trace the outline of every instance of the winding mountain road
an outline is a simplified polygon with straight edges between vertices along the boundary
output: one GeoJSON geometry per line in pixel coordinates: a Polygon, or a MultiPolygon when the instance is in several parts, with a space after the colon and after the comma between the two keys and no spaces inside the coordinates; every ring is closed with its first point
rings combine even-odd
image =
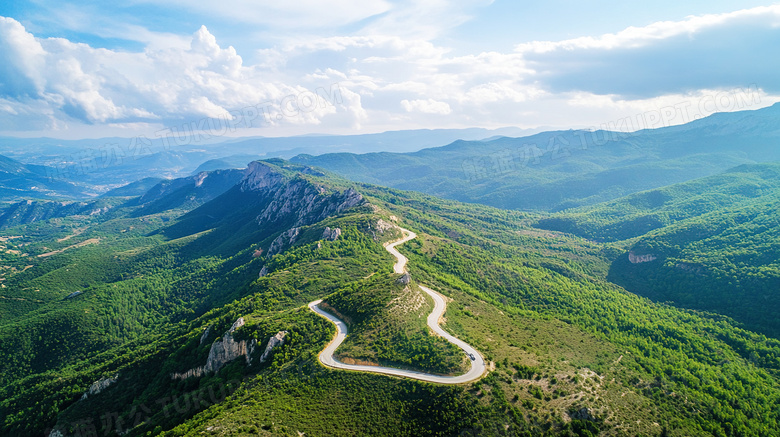
{"type": "MultiPolygon", "coordinates": [[[[335,351],[344,341],[348,333],[347,325],[343,321],[318,307],[322,300],[317,300],[307,304],[311,310],[334,323],[337,329],[335,337],[319,355],[319,361],[325,366],[338,369],[385,374],[443,384],[459,384],[474,381],[482,377],[486,370],[484,359],[478,351],[468,344],[446,332],[439,324],[439,320],[446,310],[446,302],[444,296],[430,288],[419,285],[421,289],[433,298],[435,306],[433,310],[427,319],[428,326],[436,333],[463,350],[470,359],[471,368],[465,374],[454,376],[444,376],[415,371],[379,366],[344,364],[333,357],[335,351]]],[[[394,266],[395,273],[401,274],[406,271],[407,258],[396,249],[397,246],[413,239],[417,236],[414,232],[400,228],[405,236],[397,241],[385,244],[385,247],[397,260],[394,266]]]]}

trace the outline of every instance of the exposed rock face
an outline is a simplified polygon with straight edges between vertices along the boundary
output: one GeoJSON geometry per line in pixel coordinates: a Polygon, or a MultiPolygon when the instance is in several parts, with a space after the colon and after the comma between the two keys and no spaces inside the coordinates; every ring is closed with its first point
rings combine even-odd
{"type": "Polygon", "coordinates": [[[359,204],[363,202],[363,196],[350,188],[343,192],[338,192],[326,196],[324,188],[312,184],[306,181],[294,181],[279,190],[271,203],[257,218],[258,223],[274,222],[281,218],[291,216],[295,219],[294,227],[315,223],[359,204]]]}
{"type": "Polygon", "coordinates": [[[116,376],[110,378],[104,377],[97,381],[92,384],[89,388],[82,396],[79,400],[85,400],[90,396],[98,394],[117,381],[119,375],[114,375],[116,376]]]}
{"type": "Polygon", "coordinates": [[[287,334],[287,331],[281,331],[276,334],[270,338],[265,350],[260,359],[260,362],[265,362],[270,355],[277,346],[281,346],[284,342],[284,339],[287,334]]]}
{"type": "Polygon", "coordinates": [[[637,255],[631,250],[628,255],[629,257],[629,261],[633,264],[643,263],[652,261],[657,259],[657,256],[653,254],[649,254],[637,255]]]}
{"type": "Polygon", "coordinates": [[[83,293],[80,291],[75,291],[66,296],[65,299],[70,299],[75,297],[83,293]]]}
{"type": "Polygon", "coordinates": [[[255,192],[266,197],[269,201],[263,202],[263,206],[256,219],[259,224],[266,224],[284,221],[291,221],[294,228],[315,223],[364,202],[363,196],[351,188],[342,192],[336,191],[329,194],[325,188],[306,179],[299,177],[288,179],[272,166],[262,162],[252,162],[249,166],[243,180],[239,184],[240,190],[244,192],[255,192]]]}
{"type": "Polygon", "coordinates": [[[284,179],[282,175],[277,172],[271,167],[263,163],[255,161],[250,163],[247,168],[243,179],[240,184],[241,191],[253,191],[267,188],[271,188],[281,184],[284,179]]]}
{"type": "Polygon", "coordinates": [[[300,233],[300,227],[296,227],[289,229],[278,236],[271,244],[267,252],[266,257],[269,258],[278,253],[281,252],[284,247],[288,247],[295,243],[300,233]]]}
{"type": "Polygon", "coordinates": [[[575,420],[596,421],[597,419],[591,412],[588,408],[584,407],[582,409],[570,411],[568,414],[571,419],[575,420]]]}
{"type": "MultiPolygon", "coordinates": [[[[378,219],[375,229],[372,232],[373,238],[378,241],[382,239],[379,237],[383,235],[389,231],[400,232],[398,225],[394,223],[386,221],[382,219],[378,219]]],[[[396,220],[395,216],[391,216],[391,219],[396,220]]]]}
{"type": "Polygon", "coordinates": [[[342,232],[340,228],[335,228],[331,229],[330,227],[326,227],[323,232],[322,239],[332,241],[334,241],[338,239],[342,232]]]}
{"type": "Polygon", "coordinates": [[[267,275],[268,273],[268,267],[265,265],[264,265],[261,270],[259,274],[259,277],[263,277],[267,275]]]}
{"type": "Polygon", "coordinates": [[[214,343],[211,348],[204,371],[216,373],[223,365],[241,356],[244,356],[248,366],[251,362],[251,354],[256,346],[256,340],[248,342],[244,340],[237,342],[233,339],[232,334],[238,326],[243,326],[243,318],[239,318],[241,324],[237,326],[234,324],[230,331],[224,335],[223,339],[214,343]]]}
{"type": "Polygon", "coordinates": [[[239,342],[235,341],[232,335],[234,331],[245,324],[243,317],[240,317],[224,335],[222,339],[213,343],[211,347],[207,361],[205,365],[187,371],[183,373],[172,373],[171,379],[185,379],[191,377],[199,377],[209,373],[215,373],[227,363],[241,356],[245,357],[247,365],[251,365],[251,355],[258,344],[253,338],[251,341],[243,340],[239,342]]]}
{"type": "Polygon", "coordinates": [[[377,220],[377,229],[379,232],[381,234],[388,230],[392,229],[396,227],[396,225],[387,222],[382,219],[377,220]]]}
{"type": "Polygon", "coordinates": [[[201,346],[206,341],[211,331],[211,326],[208,326],[202,335],[199,343],[201,346]]]}
{"type": "Polygon", "coordinates": [[[234,323],[231,327],[227,333],[230,334],[234,333],[236,329],[240,328],[240,327],[245,325],[245,321],[243,317],[239,317],[234,323]]]}
{"type": "Polygon", "coordinates": [[[404,285],[408,285],[410,283],[411,279],[410,273],[406,272],[397,280],[397,282],[404,285]]]}
{"type": "Polygon", "coordinates": [[[209,174],[210,173],[204,171],[195,176],[195,187],[200,187],[208,176],[209,174]]]}

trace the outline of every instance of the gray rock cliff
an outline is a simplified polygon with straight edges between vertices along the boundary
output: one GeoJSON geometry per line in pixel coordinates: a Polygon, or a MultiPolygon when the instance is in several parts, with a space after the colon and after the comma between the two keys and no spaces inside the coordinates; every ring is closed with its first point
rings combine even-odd
{"type": "Polygon", "coordinates": [[[245,323],[243,317],[240,317],[224,335],[222,339],[212,344],[206,364],[200,367],[194,368],[182,373],[175,372],[171,376],[172,379],[185,379],[191,377],[199,377],[209,373],[216,373],[222,367],[229,362],[244,355],[247,365],[251,365],[251,355],[258,344],[255,339],[236,341],[233,337],[233,333],[245,323]]]}

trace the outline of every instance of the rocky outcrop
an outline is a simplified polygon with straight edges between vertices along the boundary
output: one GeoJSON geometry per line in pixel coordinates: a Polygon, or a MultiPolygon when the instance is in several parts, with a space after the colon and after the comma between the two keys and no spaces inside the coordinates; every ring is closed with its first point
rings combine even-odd
{"type": "MultiPolygon", "coordinates": [[[[369,229],[375,241],[384,241],[383,235],[391,230],[394,234],[400,232],[398,226],[394,223],[386,221],[382,219],[378,219],[374,227],[370,226],[369,225],[369,229]]],[[[391,215],[391,220],[396,220],[398,219],[391,215]]]]}
{"type": "Polygon", "coordinates": [[[284,179],[283,175],[278,172],[270,166],[264,163],[257,161],[249,163],[244,177],[240,183],[240,191],[254,191],[276,187],[282,183],[284,179]]]}
{"type": "Polygon", "coordinates": [[[65,297],[65,299],[71,299],[82,294],[82,291],[74,291],[65,297]]]}
{"type": "Polygon", "coordinates": [[[330,227],[326,227],[323,232],[322,237],[323,240],[334,241],[338,239],[342,232],[340,228],[335,228],[331,229],[330,227]]]}
{"type": "Polygon", "coordinates": [[[266,257],[269,258],[276,254],[281,252],[283,248],[288,247],[295,243],[300,233],[300,227],[296,227],[289,229],[278,236],[273,240],[266,254],[266,257]]]}
{"type": "Polygon", "coordinates": [[[202,346],[207,339],[211,331],[211,326],[208,326],[202,335],[199,343],[202,346]]]}
{"type": "Polygon", "coordinates": [[[392,223],[387,222],[380,218],[377,222],[377,229],[380,234],[381,234],[391,229],[395,229],[396,225],[392,223]]]}
{"type": "Polygon", "coordinates": [[[630,251],[628,255],[629,260],[632,264],[636,264],[648,262],[652,261],[657,259],[657,256],[653,254],[645,254],[639,255],[632,251],[630,251]]]}
{"type": "Polygon", "coordinates": [[[261,270],[259,274],[259,277],[263,277],[267,275],[268,273],[268,269],[267,265],[264,265],[261,270]]]}
{"type": "Polygon", "coordinates": [[[287,331],[281,331],[274,335],[270,337],[269,341],[260,359],[261,363],[266,361],[270,356],[275,348],[282,345],[284,343],[284,339],[287,334],[287,331]]]}
{"type": "Polygon", "coordinates": [[[262,201],[263,207],[256,217],[256,221],[262,225],[285,221],[292,223],[293,228],[313,224],[364,202],[364,197],[352,188],[342,191],[328,191],[322,186],[300,176],[285,177],[277,167],[267,163],[257,161],[250,164],[244,177],[239,185],[239,189],[244,192],[255,192],[260,195],[266,197],[267,201],[262,201]]]}
{"type": "Polygon", "coordinates": [[[326,196],[324,188],[305,181],[295,181],[287,185],[279,191],[271,203],[257,218],[258,223],[274,222],[283,217],[291,217],[295,218],[294,227],[315,223],[360,204],[364,201],[363,196],[351,188],[341,192],[337,192],[326,196]]]}
{"type": "Polygon", "coordinates": [[[98,394],[104,390],[117,381],[118,377],[118,374],[113,377],[104,377],[99,380],[94,382],[89,388],[82,396],[79,400],[84,400],[91,396],[98,394]]]}
{"type": "Polygon", "coordinates": [[[233,338],[232,334],[238,327],[243,326],[244,322],[243,318],[239,318],[230,330],[224,335],[222,340],[215,342],[212,346],[204,370],[209,373],[215,373],[223,366],[227,363],[241,356],[245,357],[247,365],[251,364],[251,354],[256,346],[256,340],[236,342],[233,338]]]}
{"type": "Polygon", "coordinates": [[[250,341],[245,340],[237,341],[233,338],[233,333],[245,323],[243,317],[238,319],[224,335],[222,339],[212,344],[206,364],[182,373],[172,373],[171,379],[185,379],[191,377],[199,377],[209,373],[216,373],[222,367],[229,362],[244,355],[247,365],[251,365],[251,355],[254,351],[257,345],[257,341],[253,339],[250,341]]]}
{"type": "Polygon", "coordinates": [[[596,416],[592,412],[589,408],[584,407],[579,409],[575,409],[568,412],[569,417],[573,420],[594,421],[598,420],[596,416]]]}
{"type": "Polygon", "coordinates": [[[411,281],[411,277],[409,273],[410,272],[406,272],[396,281],[399,283],[404,285],[408,285],[411,281]]]}

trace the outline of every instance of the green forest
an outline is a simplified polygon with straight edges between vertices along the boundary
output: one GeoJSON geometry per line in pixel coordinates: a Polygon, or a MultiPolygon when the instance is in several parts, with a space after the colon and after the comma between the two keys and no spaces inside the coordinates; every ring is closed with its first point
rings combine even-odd
{"type": "Polygon", "coordinates": [[[275,182],[257,189],[232,189],[215,198],[143,215],[136,203],[113,201],[105,214],[53,217],[0,230],[2,264],[0,298],[0,435],[42,435],[58,429],[62,435],[304,435],[759,436],[780,436],[780,342],[773,316],[777,286],[772,167],[738,169],[713,186],[713,201],[694,213],[686,206],[687,188],[672,186],[660,197],[670,219],[640,234],[621,233],[597,242],[583,229],[620,228],[617,214],[625,202],[638,204],[623,216],[628,221],[663,206],[632,200],[551,214],[505,210],[348,181],[278,160],[265,163],[275,182]],[[319,298],[348,322],[351,334],[336,353],[341,358],[445,374],[462,372],[463,352],[429,333],[424,321],[433,303],[416,288],[416,280],[448,296],[444,328],[483,353],[490,369],[478,382],[446,386],[380,375],[327,369],[316,358],[335,333],[334,326],[308,309],[306,304],[319,298]],[[215,344],[222,342],[239,317],[246,323],[230,335],[236,342],[256,342],[256,349],[213,372],[181,379],[171,376],[205,365],[215,344]],[[419,235],[398,248],[409,259],[410,285],[399,283],[384,243],[399,237],[393,222],[419,235]],[[259,358],[272,336],[281,330],[288,333],[264,363],[259,358]],[[626,253],[655,254],[655,261],[633,264],[626,253]],[[94,382],[114,380],[99,393],[87,394],[94,382]],[[750,304],[736,306],[728,294],[741,293],[750,304]],[[741,185],[745,196],[719,195],[741,185]],[[335,240],[326,237],[325,227],[341,231],[335,240]]]}

